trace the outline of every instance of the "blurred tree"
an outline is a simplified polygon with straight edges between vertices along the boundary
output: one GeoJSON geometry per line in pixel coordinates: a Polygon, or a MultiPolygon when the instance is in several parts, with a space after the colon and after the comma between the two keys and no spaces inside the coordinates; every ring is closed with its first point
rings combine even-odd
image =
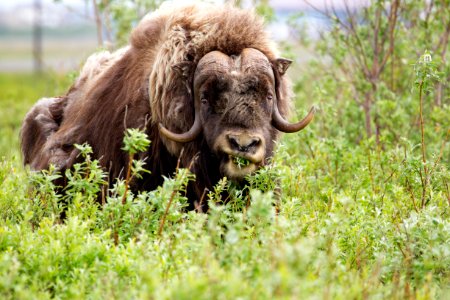
{"type": "Polygon", "coordinates": [[[132,29],[143,16],[159,7],[163,0],[136,0],[132,1],[114,0],[92,0],[93,4],[97,29],[99,36],[99,45],[113,48],[117,48],[127,44],[129,35],[132,29]]]}
{"type": "MultiPolygon", "coordinates": [[[[448,55],[450,27],[450,2],[446,0],[433,0],[429,1],[413,0],[385,0],[369,1],[366,7],[356,10],[351,8],[347,1],[343,1],[343,9],[331,5],[323,9],[316,8],[314,2],[305,0],[313,8],[327,18],[331,25],[330,30],[322,33],[321,37],[317,44],[317,48],[322,58],[326,57],[331,58],[331,65],[328,65],[327,72],[338,82],[344,83],[340,87],[348,86],[351,90],[353,99],[364,114],[364,122],[365,136],[369,138],[374,135],[379,143],[381,130],[387,129],[393,132],[397,130],[396,125],[386,121],[387,117],[382,112],[382,103],[386,104],[385,100],[392,99],[394,94],[407,94],[411,88],[411,66],[426,49],[430,50],[434,60],[438,60],[439,70],[448,73],[448,55]]],[[[448,86],[439,82],[436,86],[434,106],[442,106],[444,99],[448,99],[448,86]]],[[[404,108],[413,115],[409,107],[404,108]]],[[[346,98],[341,100],[348,102],[346,98]]]]}
{"type": "Polygon", "coordinates": [[[97,38],[98,44],[99,46],[103,46],[103,32],[102,27],[103,29],[101,17],[97,3],[97,1],[96,0],[92,0],[94,14],[95,22],[97,30],[97,38]]]}
{"type": "Polygon", "coordinates": [[[42,5],[41,0],[34,0],[34,4],[33,7],[34,11],[33,34],[33,50],[34,70],[37,74],[42,72],[42,5]]]}

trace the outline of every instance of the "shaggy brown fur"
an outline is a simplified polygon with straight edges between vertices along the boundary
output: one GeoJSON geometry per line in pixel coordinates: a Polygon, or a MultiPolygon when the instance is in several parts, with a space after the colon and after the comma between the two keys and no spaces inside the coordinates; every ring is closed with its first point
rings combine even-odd
{"type": "MultiPolygon", "coordinates": [[[[130,46],[113,53],[102,52],[89,58],[78,79],[65,96],[58,98],[43,99],[36,104],[25,118],[21,134],[24,162],[37,170],[48,168],[49,164],[54,164],[61,170],[71,167],[76,160],[77,152],[73,145],[87,142],[92,146],[95,158],[99,159],[103,167],[110,172],[110,179],[121,177],[127,162],[127,155],[121,150],[125,128],[140,128],[145,130],[152,141],[149,151],[140,155],[147,158],[147,165],[151,175],[134,184],[137,189],[152,189],[162,183],[162,175],[168,176],[173,173],[182,148],[184,148],[181,163],[183,167],[192,166],[192,170],[196,175],[196,181],[191,188],[191,197],[199,199],[206,188],[211,188],[223,175],[220,169],[220,159],[214,152],[205,136],[217,134],[207,130],[193,141],[185,144],[173,141],[161,136],[157,126],[159,122],[173,132],[185,132],[192,126],[194,119],[194,106],[190,81],[198,63],[210,51],[219,51],[231,57],[239,56],[245,48],[258,49],[273,66],[273,75],[276,80],[278,106],[282,114],[286,115],[290,103],[287,79],[281,74],[275,62],[278,55],[274,46],[264,30],[262,21],[254,13],[229,7],[191,5],[180,8],[165,7],[143,19],[132,33],[130,46]]],[[[267,140],[265,159],[272,154],[273,140],[267,140]]],[[[275,140],[279,132],[271,127],[266,138],[275,140]]],[[[265,127],[270,127],[270,113],[265,121],[265,127]]]]}

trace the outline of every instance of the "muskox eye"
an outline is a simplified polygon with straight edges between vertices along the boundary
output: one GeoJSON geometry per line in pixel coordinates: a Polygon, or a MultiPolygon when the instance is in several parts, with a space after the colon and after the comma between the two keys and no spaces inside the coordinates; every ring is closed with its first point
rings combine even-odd
{"type": "Polygon", "coordinates": [[[73,145],[69,144],[63,144],[62,147],[61,147],[64,152],[70,152],[74,147],[73,145]]]}
{"type": "Polygon", "coordinates": [[[207,99],[203,98],[201,100],[202,105],[203,104],[207,104],[208,103],[207,99]]]}
{"type": "Polygon", "coordinates": [[[267,98],[268,101],[272,101],[273,99],[273,95],[268,95],[267,98]]]}

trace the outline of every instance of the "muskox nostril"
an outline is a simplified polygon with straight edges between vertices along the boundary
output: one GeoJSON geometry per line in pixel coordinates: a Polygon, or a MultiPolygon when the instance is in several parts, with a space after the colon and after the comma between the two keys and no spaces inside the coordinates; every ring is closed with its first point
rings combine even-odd
{"type": "Polygon", "coordinates": [[[232,150],[238,151],[241,152],[248,152],[259,146],[261,143],[261,139],[257,137],[255,138],[248,138],[248,136],[243,136],[229,135],[227,136],[229,144],[232,150]]]}
{"type": "Polygon", "coordinates": [[[228,136],[228,140],[230,144],[231,147],[236,150],[239,150],[241,146],[240,145],[238,141],[235,137],[231,136],[228,136]]]}
{"type": "Polygon", "coordinates": [[[254,138],[247,147],[248,148],[256,147],[260,145],[261,143],[261,139],[259,138],[254,138]]]}

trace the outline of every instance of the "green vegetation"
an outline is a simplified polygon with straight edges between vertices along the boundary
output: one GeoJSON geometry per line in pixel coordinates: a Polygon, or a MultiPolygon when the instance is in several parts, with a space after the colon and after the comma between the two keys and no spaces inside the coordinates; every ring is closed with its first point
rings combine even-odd
{"type": "MultiPolygon", "coordinates": [[[[135,154],[152,145],[143,133],[133,130],[128,132],[123,148],[130,156],[129,173],[106,193],[104,187],[106,176],[90,155],[89,145],[77,146],[85,160],[66,174],[68,184],[64,195],[58,194],[53,181],[60,176],[52,169],[37,175],[23,170],[20,162],[18,132],[24,114],[39,97],[59,94],[69,86],[70,77],[18,75],[0,75],[0,157],[5,156],[0,162],[0,299],[86,298],[113,299],[271,299],[276,298],[375,299],[447,299],[450,295],[450,146],[449,59],[448,44],[438,43],[445,36],[450,14],[444,14],[447,2],[431,1],[435,5],[428,11],[422,2],[398,2],[378,1],[360,14],[367,22],[354,23],[350,29],[344,26],[349,23],[334,19],[333,30],[311,46],[319,58],[311,61],[292,74],[299,116],[304,114],[309,103],[318,103],[321,109],[312,124],[301,133],[284,135],[272,163],[250,178],[248,187],[239,190],[223,178],[208,196],[209,210],[206,214],[186,210],[185,187],[194,178],[186,169],[180,169],[158,189],[135,194],[128,190],[129,180],[146,172],[144,162],[131,160],[135,154]],[[392,24],[389,9],[395,9],[397,2],[398,23],[392,24]],[[229,202],[222,204],[220,194],[227,189],[232,196],[229,202]],[[417,15],[418,11],[429,12],[429,17],[417,15]],[[63,210],[67,218],[60,219],[63,210]]],[[[295,51],[286,49],[286,54],[295,56],[295,51]]]]}
{"type": "Polygon", "coordinates": [[[247,166],[252,162],[242,157],[234,156],[231,158],[233,163],[237,165],[239,168],[240,169],[247,166]]]}

